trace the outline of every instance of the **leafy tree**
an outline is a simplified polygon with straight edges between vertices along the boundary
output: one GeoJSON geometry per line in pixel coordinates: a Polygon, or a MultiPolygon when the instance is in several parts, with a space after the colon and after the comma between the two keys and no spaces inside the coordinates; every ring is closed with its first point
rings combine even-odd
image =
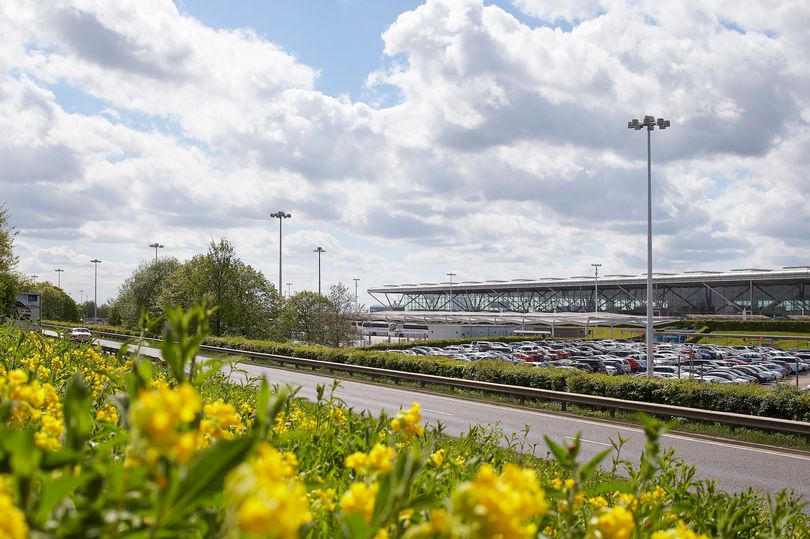
{"type": "Polygon", "coordinates": [[[212,333],[216,336],[236,335],[254,338],[274,339],[280,336],[277,325],[283,299],[273,285],[259,272],[239,259],[231,243],[222,238],[219,242],[210,241],[207,255],[197,255],[177,268],[173,274],[167,278],[161,291],[159,301],[162,306],[180,306],[187,310],[207,296],[218,308],[210,320],[212,333]]]}
{"type": "Polygon", "coordinates": [[[348,345],[357,338],[351,326],[351,321],[356,318],[357,312],[356,304],[354,296],[344,284],[341,282],[332,286],[331,285],[328,297],[331,303],[331,310],[326,322],[327,342],[332,346],[337,347],[348,345]]]}
{"type": "Polygon", "coordinates": [[[19,280],[14,271],[18,261],[17,257],[13,255],[15,229],[8,224],[8,213],[4,205],[0,203],[0,317],[11,315],[16,299],[19,288],[19,280]]]}
{"type": "Polygon", "coordinates": [[[110,323],[132,328],[138,327],[142,310],[146,310],[153,318],[158,317],[164,311],[159,296],[164,285],[178,269],[180,264],[175,258],[165,258],[152,262],[142,262],[133,273],[120,287],[118,296],[113,302],[110,314],[110,323]]]}
{"type": "Polygon", "coordinates": [[[281,332],[287,338],[317,344],[327,344],[329,337],[329,321],[335,309],[331,301],[326,297],[311,291],[304,291],[296,294],[285,302],[281,317],[281,332]]]}
{"type": "Polygon", "coordinates": [[[47,282],[36,283],[33,289],[41,294],[41,318],[47,320],[55,320],[75,322],[79,321],[80,317],[80,310],[79,306],[69,295],[59,288],[47,282]]]}

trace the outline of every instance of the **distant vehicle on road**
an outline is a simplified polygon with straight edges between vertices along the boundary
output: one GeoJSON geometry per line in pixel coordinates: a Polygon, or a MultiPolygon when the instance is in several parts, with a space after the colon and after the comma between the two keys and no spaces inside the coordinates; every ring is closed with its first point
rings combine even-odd
{"type": "Polygon", "coordinates": [[[393,327],[392,323],[385,321],[353,321],[351,324],[354,329],[363,336],[388,336],[393,327]]]}
{"type": "Polygon", "coordinates": [[[78,327],[76,328],[72,328],[68,334],[66,335],[69,340],[80,342],[92,342],[93,338],[92,333],[86,328],[78,327]]]}

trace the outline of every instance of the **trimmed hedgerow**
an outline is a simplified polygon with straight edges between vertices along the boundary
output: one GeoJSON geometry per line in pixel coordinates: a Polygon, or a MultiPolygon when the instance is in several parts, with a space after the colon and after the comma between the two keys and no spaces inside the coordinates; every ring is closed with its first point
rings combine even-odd
{"type": "Polygon", "coordinates": [[[407,356],[390,352],[353,349],[334,349],[325,347],[251,341],[243,338],[207,338],[208,344],[250,351],[361,365],[410,372],[484,381],[495,383],[617,398],[719,411],[806,421],[810,421],[810,393],[784,384],[772,390],[761,387],[711,384],[688,380],[664,380],[584,373],[580,371],[534,367],[493,361],[467,362],[427,356],[407,356]]]}

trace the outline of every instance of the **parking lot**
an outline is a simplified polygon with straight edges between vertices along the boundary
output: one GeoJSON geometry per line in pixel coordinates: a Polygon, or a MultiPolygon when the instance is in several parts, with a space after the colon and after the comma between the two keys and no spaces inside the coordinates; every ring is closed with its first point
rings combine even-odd
{"type": "MultiPolygon", "coordinates": [[[[709,383],[773,385],[777,383],[795,383],[798,369],[800,387],[805,388],[810,384],[810,352],[804,351],[791,352],[765,346],[733,346],[660,343],[653,350],[653,371],[655,377],[664,379],[683,378],[693,379],[709,383]]],[[[646,347],[643,343],[617,340],[537,341],[526,340],[510,343],[484,341],[448,346],[441,348],[422,345],[417,341],[408,349],[390,351],[410,355],[439,356],[464,361],[492,360],[518,364],[528,364],[538,368],[559,368],[601,373],[617,376],[646,376],[646,347]]],[[[396,342],[404,339],[373,337],[378,342],[396,342]]]]}

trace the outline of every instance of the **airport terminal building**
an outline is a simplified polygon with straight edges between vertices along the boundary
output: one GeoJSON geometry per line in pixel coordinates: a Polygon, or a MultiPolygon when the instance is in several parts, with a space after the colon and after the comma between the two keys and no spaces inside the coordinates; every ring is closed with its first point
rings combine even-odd
{"type": "MultiPolygon", "coordinates": [[[[565,278],[548,277],[533,279],[493,280],[389,285],[369,289],[368,293],[380,304],[372,310],[403,311],[552,313],[557,312],[599,312],[642,316],[646,309],[646,275],[609,275],[603,276],[577,276],[565,278]]],[[[793,316],[810,315],[810,266],[792,266],[779,269],[736,269],[728,271],[698,271],[679,273],[653,273],[654,311],[655,316],[712,315],[740,315],[793,316]]]]}

